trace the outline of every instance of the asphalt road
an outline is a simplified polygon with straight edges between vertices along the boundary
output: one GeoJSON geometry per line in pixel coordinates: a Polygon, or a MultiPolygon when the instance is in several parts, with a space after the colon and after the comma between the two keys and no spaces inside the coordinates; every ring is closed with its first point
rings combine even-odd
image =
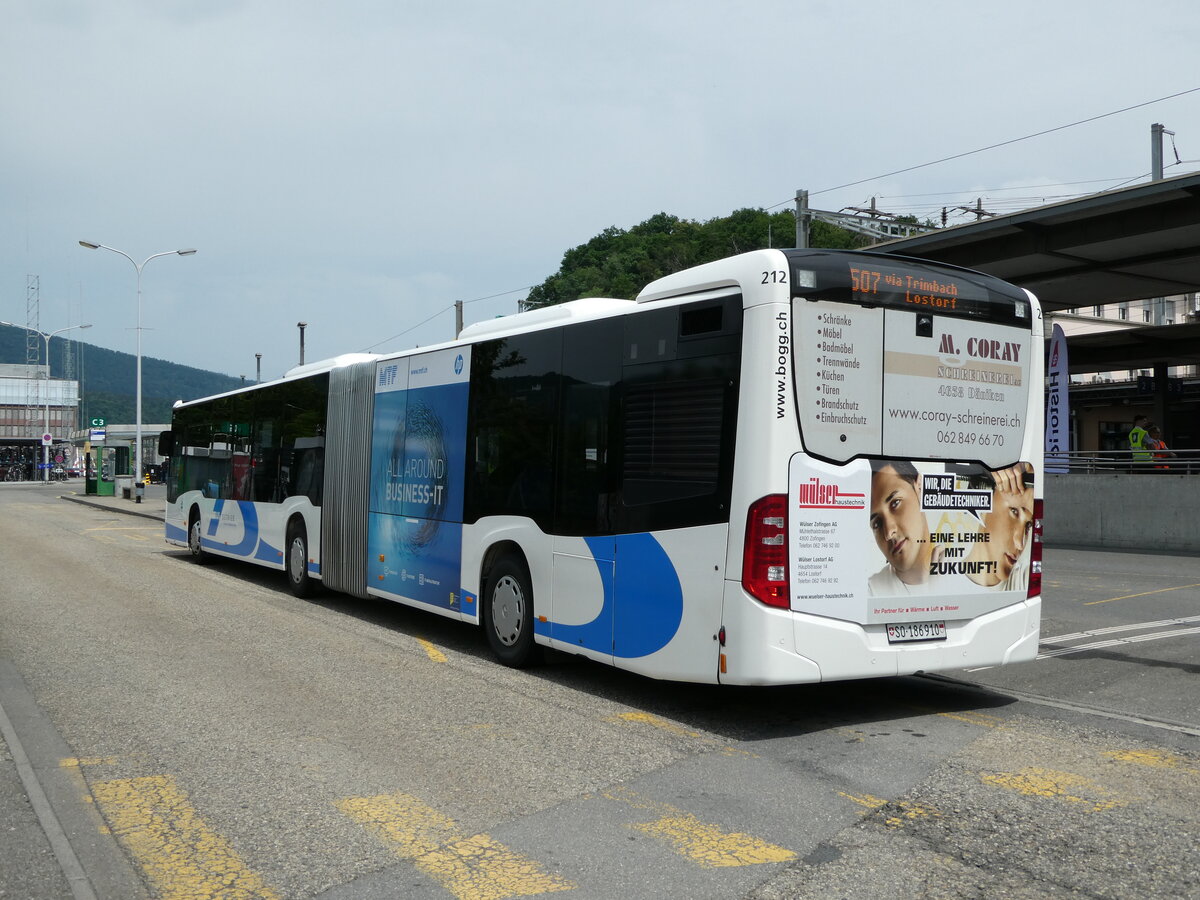
{"type": "Polygon", "coordinates": [[[200,567],[164,544],[154,521],[60,501],[57,490],[32,485],[0,488],[0,898],[234,897],[345,898],[562,896],[579,898],[1067,897],[1200,897],[1200,719],[1194,686],[1200,637],[1200,561],[1181,557],[1047,550],[1043,658],[1027,665],[925,677],[768,689],[735,689],[658,683],[557,654],[539,669],[517,672],[494,664],[475,631],[463,625],[393,605],[326,594],[308,602],[290,597],[277,573],[225,562],[200,567]]]}

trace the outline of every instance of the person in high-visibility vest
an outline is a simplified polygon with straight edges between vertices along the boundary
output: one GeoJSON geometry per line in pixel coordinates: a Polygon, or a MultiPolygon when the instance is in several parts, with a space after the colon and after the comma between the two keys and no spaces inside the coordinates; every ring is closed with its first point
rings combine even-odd
{"type": "Polygon", "coordinates": [[[1168,470],[1170,466],[1165,463],[1166,459],[1177,456],[1168,447],[1162,437],[1161,430],[1157,425],[1150,425],[1144,444],[1151,450],[1152,455],[1156,462],[1154,468],[1158,470],[1168,470]]]}
{"type": "Polygon", "coordinates": [[[1138,414],[1134,418],[1134,424],[1128,436],[1129,445],[1132,459],[1136,462],[1149,462],[1153,457],[1150,449],[1145,442],[1148,436],[1147,424],[1149,424],[1147,416],[1138,414]]]}

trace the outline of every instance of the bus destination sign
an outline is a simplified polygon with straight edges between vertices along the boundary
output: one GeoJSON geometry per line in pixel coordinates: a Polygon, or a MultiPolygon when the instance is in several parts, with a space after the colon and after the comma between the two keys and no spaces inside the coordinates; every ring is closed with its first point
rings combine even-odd
{"type": "Polygon", "coordinates": [[[934,277],[902,272],[849,266],[852,294],[869,302],[890,294],[901,296],[906,304],[944,309],[955,310],[963,292],[958,281],[949,279],[944,281],[934,277]]]}
{"type": "Polygon", "coordinates": [[[792,295],[811,300],[821,299],[855,303],[865,306],[884,306],[1013,324],[1028,322],[1029,305],[1023,291],[985,274],[947,266],[909,265],[906,261],[881,254],[861,254],[849,262],[843,257],[836,259],[820,251],[790,251],[792,266],[792,295]]]}

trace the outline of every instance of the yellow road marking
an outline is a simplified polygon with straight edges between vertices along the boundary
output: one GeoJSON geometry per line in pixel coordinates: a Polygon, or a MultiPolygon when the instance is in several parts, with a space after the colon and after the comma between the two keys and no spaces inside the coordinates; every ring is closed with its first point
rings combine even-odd
{"type": "Polygon", "coordinates": [[[651,823],[630,825],[635,829],[674,845],[677,852],[702,866],[709,868],[743,866],[787,861],[796,858],[794,852],[740,832],[725,832],[713,825],[702,822],[691,814],[684,813],[676,816],[665,816],[651,823]]]}
{"type": "Polygon", "coordinates": [[[676,851],[696,863],[707,868],[744,866],[787,861],[796,858],[794,852],[744,833],[723,831],[716,826],[703,822],[696,817],[669,804],[652,801],[622,787],[603,793],[609,799],[658,814],[659,818],[652,822],[632,824],[627,826],[673,845],[676,851]]]}
{"type": "Polygon", "coordinates": [[[700,733],[686,728],[668,720],[650,713],[631,711],[609,717],[606,721],[626,723],[624,722],[644,724],[681,736],[697,738],[703,737],[700,733]]]}
{"type": "Polygon", "coordinates": [[[1126,599],[1130,599],[1152,595],[1154,594],[1189,588],[1200,587],[1200,583],[1166,588],[1134,594],[1121,596],[1102,600],[1085,602],[1081,605],[1097,605],[1126,599]]]}
{"type": "Polygon", "coordinates": [[[425,639],[417,638],[417,641],[424,650],[431,661],[438,663],[446,663],[448,660],[444,653],[431,642],[425,639]]]}
{"type": "MultiPolygon", "coordinates": [[[[904,801],[896,801],[892,804],[899,809],[899,815],[887,817],[883,823],[890,827],[898,827],[909,821],[921,818],[940,817],[940,813],[935,808],[919,804],[915,804],[904,801]]],[[[855,795],[839,791],[839,795],[846,798],[870,811],[874,811],[888,805],[889,801],[867,794],[855,795]]]]}
{"type": "Polygon", "coordinates": [[[880,808],[886,805],[887,801],[881,798],[869,794],[855,795],[840,791],[839,795],[869,810],[880,808]]]}
{"type": "Polygon", "coordinates": [[[158,896],[166,900],[207,900],[218,897],[234,900],[278,900],[278,896],[257,874],[250,870],[230,844],[206,825],[169,775],[98,782],[92,786],[92,794],[109,823],[111,830],[128,849],[156,888],[158,896]]]}
{"type": "Polygon", "coordinates": [[[118,757],[91,757],[89,758],[65,758],[60,760],[59,765],[62,768],[76,768],[85,766],[114,765],[118,762],[118,757]]]}
{"type": "Polygon", "coordinates": [[[1001,718],[972,710],[967,710],[955,712],[940,712],[929,706],[914,704],[903,704],[906,708],[911,709],[925,715],[935,715],[984,727],[994,728],[1000,726],[1004,722],[1001,718]]]}
{"type": "MultiPolygon", "coordinates": [[[[604,721],[622,724],[644,724],[679,736],[694,738],[710,745],[722,745],[723,742],[687,728],[664,718],[648,713],[636,711],[630,711],[605,718],[604,721]]],[[[742,756],[757,758],[756,754],[742,749],[729,746],[721,746],[721,752],[728,756],[742,756]]]]}
{"type": "Polygon", "coordinates": [[[536,862],[509,849],[486,834],[464,837],[455,821],[408,794],[396,793],[371,797],[346,798],[336,803],[337,808],[372,831],[400,857],[412,859],[414,864],[460,900],[493,900],[570,890],[576,887],[573,883],[545,872],[536,862]]]}
{"type": "Polygon", "coordinates": [[[90,536],[103,543],[110,544],[116,543],[119,538],[140,542],[145,542],[150,539],[146,535],[150,533],[157,535],[160,530],[152,527],[122,527],[113,526],[109,527],[99,527],[82,530],[81,534],[90,536]]]}
{"type": "Polygon", "coordinates": [[[344,813],[372,830],[402,857],[415,858],[433,851],[443,844],[460,837],[459,829],[454,821],[426,805],[416,798],[402,793],[368,797],[356,797],[343,799],[334,804],[344,813]]]}
{"type": "Polygon", "coordinates": [[[1027,796],[1038,796],[1091,806],[1093,812],[1099,812],[1125,805],[1125,801],[1117,799],[1094,799],[1078,795],[1084,793],[1103,796],[1113,796],[1111,792],[1081,776],[1072,773],[1050,770],[1037,767],[1027,767],[1016,773],[985,774],[980,777],[985,783],[1016,791],[1027,796]]]}
{"type": "Polygon", "coordinates": [[[88,534],[94,532],[108,532],[112,531],[131,532],[153,532],[157,533],[160,529],[149,526],[99,526],[92,528],[84,529],[80,534],[88,534]]]}
{"type": "Polygon", "coordinates": [[[980,726],[990,728],[994,728],[998,727],[1002,724],[1003,720],[998,717],[971,711],[965,711],[958,713],[952,713],[946,712],[938,713],[939,716],[980,726]]]}
{"type": "Polygon", "coordinates": [[[464,900],[490,900],[572,890],[576,887],[573,883],[547,873],[534,861],[512,851],[486,834],[481,834],[442,846],[416,861],[419,866],[438,880],[455,896],[464,900]]]}
{"type": "Polygon", "coordinates": [[[1151,767],[1172,769],[1190,774],[1200,774],[1200,770],[1189,767],[1185,758],[1166,751],[1152,750],[1107,751],[1104,755],[1116,761],[1129,763],[1151,767]]]}

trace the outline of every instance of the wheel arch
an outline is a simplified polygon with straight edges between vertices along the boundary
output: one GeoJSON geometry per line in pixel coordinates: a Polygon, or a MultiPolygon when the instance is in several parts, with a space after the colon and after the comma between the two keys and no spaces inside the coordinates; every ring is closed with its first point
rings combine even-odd
{"type": "Polygon", "coordinates": [[[193,500],[189,505],[186,519],[185,542],[192,559],[201,564],[205,563],[211,558],[207,550],[203,548],[204,534],[204,514],[201,504],[193,500]],[[195,542],[193,545],[193,531],[195,535],[195,542]]]}
{"type": "Polygon", "coordinates": [[[311,538],[310,531],[307,520],[300,510],[294,510],[288,517],[284,529],[284,533],[285,541],[289,540],[297,526],[303,528],[306,540],[309,542],[311,550],[311,538]]]}
{"type": "Polygon", "coordinates": [[[479,576],[479,583],[481,592],[486,585],[491,571],[498,561],[508,556],[516,557],[524,567],[527,574],[530,573],[529,560],[522,546],[515,540],[500,540],[489,546],[481,561],[479,576]]]}

